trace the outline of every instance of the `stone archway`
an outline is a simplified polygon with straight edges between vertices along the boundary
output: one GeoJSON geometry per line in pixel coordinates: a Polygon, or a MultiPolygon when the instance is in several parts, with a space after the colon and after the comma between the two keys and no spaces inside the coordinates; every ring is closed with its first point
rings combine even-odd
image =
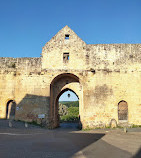
{"type": "Polygon", "coordinates": [[[14,100],[10,100],[7,102],[6,109],[6,119],[10,119],[11,120],[15,119],[15,118],[16,104],[14,100]]]}
{"type": "Polygon", "coordinates": [[[58,118],[57,119],[58,127],[60,122],[60,117],[58,112],[59,108],[59,99],[61,95],[67,91],[71,91],[73,93],[77,96],[79,102],[79,97],[76,92],[69,88],[66,88],[62,90],[59,94],[56,99],[55,105],[56,111],[56,115],[58,118]]]}
{"type": "MultiPolygon", "coordinates": [[[[66,90],[69,89],[74,92],[76,93],[79,98],[79,109],[82,107],[82,101],[81,92],[82,92],[79,79],[76,75],[68,73],[63,73],[65,74],[61,74],[54,78],[50,85],[50,118],[49,127],[51,128],[55,128],[59,126],[59,121],[58,116],[59,118],[58,111],[58,99],[61,94],[66,90]]],[[[80,114],[81,116],[81,112],[80,112],[80,114]]],[[[80,110],[79,111],[82,111],[80,110]]]]}

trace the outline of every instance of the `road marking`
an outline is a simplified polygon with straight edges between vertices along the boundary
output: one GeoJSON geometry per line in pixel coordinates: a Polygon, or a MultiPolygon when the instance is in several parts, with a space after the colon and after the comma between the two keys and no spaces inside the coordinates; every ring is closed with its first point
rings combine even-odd
{"type": "Polygon", "coordinates": [[[39,133],[29,134],[25,134],[13,133],[0,133],[0,135],[32,135],[41,134],[45,134],[43,133],[39,133]]]}

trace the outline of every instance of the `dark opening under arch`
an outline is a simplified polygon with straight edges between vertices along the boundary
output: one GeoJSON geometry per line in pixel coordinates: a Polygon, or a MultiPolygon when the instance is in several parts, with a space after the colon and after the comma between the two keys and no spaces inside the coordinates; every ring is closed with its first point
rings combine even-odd
{"type": "MultiPolygon", "coordinates": [[[[50,119],[49,124],[50,128],[55,128],[59,126],[59,122],[58,109],[58,100],[62,93],[65,93],[63,92],[67,91],[67,85],[78,83],[80,84],[79,79],[75,74],[67,73],[62,73],[64,74],[60,74],[53,79],[50,85],[50,119]],[[64,88],[66,89],[63,89],[64,88]]],[[[77,88],[73,87],[74,90],[77,88]]],[[[70,88],[69,85],[68,88],[70,88]]],[[[74,93],[76,94],[75,91],[74,93]]],[[[72,89],[71,91],[73,91],[72,89]]]]}
{"type": "Polygon", "coordinates": [[[16,106],[16,102],[14,100],[10,100],[7,102],[6,109],[6,119],[14,119],[15,117],[16,106]]]}
{"type": "Polygon", "coordinates": [[[126,101],[122,100],[118,103],[118,120],[128,120],[128,105],[126,101]]]}
{"type": "Polygon", "coordinates": [[[58,111],[58,121],[59,119],[58,123],[62,123],[60,125],[61,127],[70,128],[70,127],[77,128],[81,129],[80,125],[80,121],[79,106],[79,98],[77,94],[71,89],[69,88],[65,88],[67,89],[63,89],[59,94],[56,99],[56,104],[58,111]],[[73,96],[71,99],[70,99],[67,94],[72,94],[70,95],[75,96],[76,100],[75,101],[73,96]],[[59,100],[62,95],[66,95],[63,99],[63,101],[59,101],[59,100]]]}

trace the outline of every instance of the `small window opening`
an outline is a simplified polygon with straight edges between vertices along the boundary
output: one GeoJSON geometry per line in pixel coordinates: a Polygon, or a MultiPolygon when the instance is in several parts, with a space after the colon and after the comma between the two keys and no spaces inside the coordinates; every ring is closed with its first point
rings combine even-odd
{"type": "Polygon", "coordinates": [[[65,37],[66,40],[70,39],[69,38],[69,34],[66,34],[65,37]]]}
{"type": "Polygon", "coordinates": [[[63,53],[63,62],[66,63],[69,61],[69,53],[63,53]]]}

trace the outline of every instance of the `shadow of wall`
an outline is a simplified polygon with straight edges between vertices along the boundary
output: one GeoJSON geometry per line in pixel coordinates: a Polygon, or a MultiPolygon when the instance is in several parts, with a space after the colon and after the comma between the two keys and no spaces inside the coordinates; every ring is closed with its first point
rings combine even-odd
{"type": "Polygon", "coordinates": [[[15,119],[16,105],[15,101],[11,101],[9,104],[9,106],[7,106],[7,108],[8,109],[10,110],[8,110],[7,111],[7,115],[6,116],[7,120],[9,117],[9,120],[14,120],[15,119]],[[9,108],[8,107],[10,106],[10,109],[9,108]]]}
{"type": "Polygon", "coordinates": [[[137,153],[132,157],[134,158],[141,158],[141,148],[140,148],[137,153]]]}
{"type": "Polygon", "coordinates": [[[48,126],[49,120],[49,107],[50,97],[40,96],[36,95],[26,94],[26,96],[17,104],[16,109],[15,120],[19,120],[27,122],[31,122],[39,124],[42,124],[44,126],[48,126]]]}

